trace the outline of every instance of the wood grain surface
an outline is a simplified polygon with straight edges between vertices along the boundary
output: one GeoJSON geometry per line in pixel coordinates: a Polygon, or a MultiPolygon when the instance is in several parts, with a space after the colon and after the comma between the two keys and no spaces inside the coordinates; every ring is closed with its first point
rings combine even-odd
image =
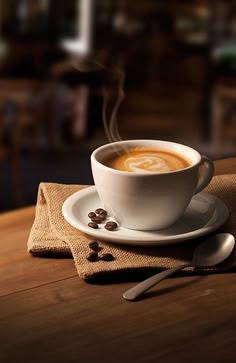
{"type": "MultiPolygon", "coordinates": [[[[235,362],[236,355],[236,273],[201,276],[176,277],[166,280],[148,292],[142,300],[134,302],[126,302],[121,294],[141,278],[137,275],[129,275],[102,281],[96,284],[90,284],[80,280],[76,273],[72,258],[45,258],[33,257],[27,253],[26,243],[34,217],[34,206],[24,209],[2,214],[0,220],[0,362],[46,362],[113,362],[235,362]]],[[[215,162],[215,174],[236,173],[236,158],[215,162]]]]}

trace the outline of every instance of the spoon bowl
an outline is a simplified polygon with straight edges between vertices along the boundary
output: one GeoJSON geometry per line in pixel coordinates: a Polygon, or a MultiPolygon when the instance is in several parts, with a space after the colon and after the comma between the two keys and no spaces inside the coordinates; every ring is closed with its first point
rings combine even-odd
{"type": "Polygon", "coordinates": [[[127,300],[134,300],[146,291],[167,277],[171,276],[176,272],[184,268],[192,266],[201,268],[214,266],[224,261],[229,257],[233,250],[235,245],[235,240],[234,236],[228,233],[222,233],[211,237],[207,239],[196,247],[193,254],[192,261],[183,265],[166,270],[155,275],[147,279],[125,292],[122,296],[127,300]]]}
{"type": "Polygon", "coordinates": [[[199,267],[209,267],[214,266],[222,262],[229,257],[233,249],[235,244],[235,240],[234,236],[228,233],[223,233],[211,237],[206,240],[198,245],[194,251],[192,262],[192,266],[199,267]]]}

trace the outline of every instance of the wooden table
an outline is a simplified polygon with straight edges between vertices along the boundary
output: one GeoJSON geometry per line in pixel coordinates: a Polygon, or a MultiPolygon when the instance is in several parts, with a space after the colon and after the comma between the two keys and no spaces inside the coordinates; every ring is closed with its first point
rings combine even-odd
{"type": "MultiPolygon", "coordinates": [[[[236,274],[232,273],[208,276],[177,277],[166,280],[148,292],[143,300],[132,302],[125,301],[121,294],[135,283],[128,279],[121,281],[118,276],[111,281],[98,284],[88,284],[78,277],[71,258],[36,258],[27,253],[26,244],[30,228],[34,218],[34,207],[23,209],[3,214],[0,218],[0,363],[35,362],[78,362],[199,362],[234,362],[236,358],[236,274]]],[[[236,158],[216,162],[216,174],[227,173],[236,173],[236,158]]]]}

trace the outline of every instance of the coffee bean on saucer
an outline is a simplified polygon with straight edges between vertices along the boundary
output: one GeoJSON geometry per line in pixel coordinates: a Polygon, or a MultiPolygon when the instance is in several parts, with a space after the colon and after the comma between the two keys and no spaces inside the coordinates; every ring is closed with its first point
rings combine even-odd
{"type": "Polygon", "coordinates": [[[106,212],[108,211],[103,210],[103,211],[98,214],[100,215],[104,215],[106,218],[108,213],[106,212]]]}
{"type": "Polygon", "coordinates": [[[102,220],[106,219],[106,215],[103,213],[99,213],[101,214],[97,214],[96,217],[102,219],[102,220]]]}
{"type": "Polygon", "coordinates": [[[94,217],[93,218],[92,216],[91,221],[100,224],[98,223],[102,223],[103,219],[102,217],[98,216],[94,217]]]}
{"type": "Polygon", "coordinates": [[[103,253],[105,254],[101,254],[99,257],[100,260],[109,261],[110,261],[114,260],[114,256],[110,253],[103,253]]]}
{"type": "Polygon", "coordinates": [[[116,222],[112,221],[108,221],[105,226],[106,229],[110,231],[112,231],[116,229],[118,225],[117,224],[116,222]]]}
{"type": "Polygon", "coordinates": [[[101,219],[103,222],[106,218],[108,216],[102,213],[98,214],[97,217],[101,219]]]}
{"type": "Polygon", "coordinates": [[[86,257],[88,261],[93,262],[97,261],[98,260],[98,256],[97,252],[93,251],[92,252],[91,251],[87,257],[86,257]]]}
{"type": "Polygon", "coordinates": [[[94,222],[89,222],[88,225],[90,227],[96,229],[98,228],[98,224],[94,222]]]}
{"type": "Polygon", "coordinates": [[[95,210],[95,213],[100,215],[101,214],[107,215],[107,211],[102,208],[99,208],[95,210]]]}
{"type": "Polygon", "coordinates": [[[109,225],[105,225],[104,228],[109,231],[114,231],[115,228],[113,226],[109,225]]]}
{"type": "Polygon", "coordinates": [[[95,241],[91,241],[89,244],[89,246],[92,250],[97,251],[99,248],[99,243],[98,242],[94,240],[95,241]]]}
{"type": "Polygon", "coordinates": [[[117,227],[118,226],[116,222],[112,221],[109,221],[105,224],[109,225],[113,225],[111,226],[117,227]]]}
{"type": "Polygon", "coordinates": [[[96,217],[96,214],[93,212],[89,212],[88,215],[89,219],[90,218],[96,217]]]}
{"type": "Polygon", "coordinates": [[[103,227],[106,229],[110,231],[112,231],[116,229],[117,227],[117,225],[114,221],[114,224],[112,224],[108,222],[109,223],[105,223],[107,224],[103,227]]]}

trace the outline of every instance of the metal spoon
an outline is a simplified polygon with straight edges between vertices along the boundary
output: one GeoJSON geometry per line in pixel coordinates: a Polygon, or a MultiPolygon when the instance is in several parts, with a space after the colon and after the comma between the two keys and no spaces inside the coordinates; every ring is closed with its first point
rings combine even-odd
{"type": "Polygon", "coordinates": [[[228,233],[222,233],[209,238],[197,246],[194,252],[193,257],[191,263],[187,263],[183,265],[166,270],[151,277],[138,284],[124,293],[123,296],[126,300],[134,300],[146,291],[167,277],[171,276],[176,272],[184,268],[192,266],[197,267],[209,267],[214,266],[224,261],[231,253],[233,249],[235,244],[235,240],[234,236],[228,233]]]}

